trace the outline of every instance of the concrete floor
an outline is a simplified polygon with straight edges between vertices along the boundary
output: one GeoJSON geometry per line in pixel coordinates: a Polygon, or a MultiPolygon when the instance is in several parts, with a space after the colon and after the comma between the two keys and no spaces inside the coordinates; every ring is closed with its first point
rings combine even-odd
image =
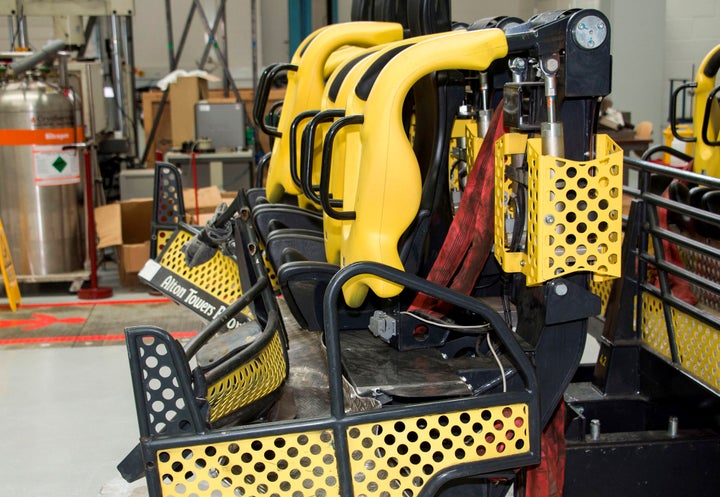
{"type": "MultiPolygon", "coordinates": [[[[100,495],[108,497],[140,497],[148,494],[143,480],[129,485],[119,475],[115,466],[134,445],[138,437],[138,432],[127,356],[123,341],[104,346],[37,345],[0,347],[0,496],[42,497],[52,496],[73,497],[88,497],[100,495]]],[[[32,288],[29,295],[23,294],[23,304],[78,302],[77,297],[62,290],[63,286],[53,285],[51,289],[32,288]]],[[[121,289],[111,268],[100,274],[100,285],[116,287],[112,300],[148,299],[148,292],[141,288],[121,289]]],[[[5,306],[0,312],[0,319],[12,319],[13,314],[5,306]]],[[[117,321],[115,333],[122,333],[124,324],[117,321]]],[[[0,296],[0,305],[6,304],[8,300],[0,296]]]]}
{"type": "Polygon", "coordinates": [[[3,463],[0,467],[1,494],[9,496],[42,497],[53,495],[68,497],[86,497],[98,495],[117,497],[129,496],[137,485],[130,487],[118,475],[115,466],[132,447],[138,433],[126,354],[124,344],[99,347],[44,347],[0,350],[0,437],[3,463]]]}

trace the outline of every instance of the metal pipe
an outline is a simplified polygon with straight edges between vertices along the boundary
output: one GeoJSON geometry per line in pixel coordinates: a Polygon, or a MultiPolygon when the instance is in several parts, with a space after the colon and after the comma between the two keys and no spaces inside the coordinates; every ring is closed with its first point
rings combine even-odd
{"type": "Polygon", "coordinates": [[[478,113],[478,136],[484,138],[489,128],[492,115],[492,110],[489,109],[489,95],[488,76],[487,72],[480,72],[480,79],[481,101],[480,103],[481,107],[478,113]]]}
{"type": "Polygon", "coordinates": [[[132,127],[132,138],[129,147],[134,158],[138,157],[137,118],[137,112],[136,105],[132,104],[136,90],[134,68],[135,70],[134,55],[134,44],[132,18],[131,16],[123,16],[122,20],[123,36],[123,42],[126,62],[131,72],[127,74],[130,98],[128,102],[128,107],[126,115],[129,121],[129,126],[132,127]]]}
{"type": "Polygon", "coordinates": [[[55,56],[57,52],[63,49],[65,45],[62,40],[54,40],[45,45],[43,48],[29,56],[16,61],[10,64],[9,68],[13,73],[18,74],[30,69],[43,62],[55,56]]]}
{"type": "Polygon", "coordinates": [[[69,87],[68,74],[68,61],[70,54],[67,52],[62,51],[58,53],[58,76],[59,84],[62,89],[66,89],[69,87]]]}
{"type": "Polygon", "coordinates": [[[174,63],[174,41],[172,23],[172,12],[171,7],[172,3],[171,0],[165,0],[166,27],[166,31],[168,47],[169,63],[169,67],[172,68],[174,63]]]}
{"type": "Polygon", "coordinates": [[[9,51],[12,52],[15,50],[15,36],[14,23],[13,16],[8,16],[8,29],[10,45],[9,47],[9,51]]]}
{"type": "Polygon", "coordinates": [[[123,113],[125,108],[124,95],[121,72],[122,70],[120,48],[120,28],[117,14],[113,14],[110,19],[111,23],[111,45],[113,69],[113,84],[115,92],[115,97],[116,107],[118,111],[117,121],[118,129],[123,136],[127,136],[124,116],[123,113]]]}
{"type": "Polygon", "coordinates": [[[668,420],[668,435],[673,438],[677,437],[678,433],[678,417],[676,416],[670,416],[668,420]]]}
{"type": "Polygon", "coordinates": [[[592,419],[590,422],[590,435],[592,440],[595,441],[599,440],[601,431],[601,424],[599,419],[592,419]]]}
{"type": "Polygon", "coordinates": [[[545,85],[545,91],[547,111],[547,122],[541,123],[542,154],[558,157],[564,157],[564,133],[563,124],[557,120],[556,104],[557,90],[557,83],[556,74],[559,67],[559,60],[553,56],[540,61],[540,67],[542,72],[545,85]]]}
{"type": "Polygon", "coordinates": [[[24,48],[29,46],[28,40],[27,25],[27,19],[25,15],[22,7],[20,7],[18,16],[17,29],[18,46],[24,48]]]}
{"type": "MultiPolygon", "coordinates": [[[[226,57],[228,57],[229,50],[227,34],[227,12],[225,8],[225,1],[223,0],[222,5],[222,14],[218,13],[218,15],[222,20],[222,50],[226,57]]],[[[230,83],[227,79],[223,79],[223,96],[228,98],[229,94],[229,89],[230,83]]]]}
{"type": "Polygon", "coordinates": [[[251,38],[252,60],[252,87],[254,91],[257,91],[258,77],[258,57],[257,50],[258,52],[257,39],[257,4],[256,0],[250,0],[251,16],[251,38]]]}

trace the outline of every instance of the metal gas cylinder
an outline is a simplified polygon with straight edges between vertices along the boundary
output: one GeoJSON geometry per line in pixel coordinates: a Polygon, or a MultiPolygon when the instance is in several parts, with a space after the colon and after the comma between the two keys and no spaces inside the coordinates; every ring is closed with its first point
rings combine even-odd
{"type": "Polygon", "coordinates": [[[84,141],[82,130],[75,121],[73,101],[57,86],[42,80],[38,71],[18,78],[0,82],[0,216],[3,220],[16,272],[20,278],[63,274],[82,271],[84,260],[82,192],[79,155],[75,149],[67,146],[84,141]]]}

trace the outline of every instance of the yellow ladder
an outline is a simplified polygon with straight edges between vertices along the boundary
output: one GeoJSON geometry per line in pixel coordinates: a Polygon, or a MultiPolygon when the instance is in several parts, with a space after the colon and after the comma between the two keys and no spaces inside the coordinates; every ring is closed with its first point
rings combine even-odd
{"type": "Polygon", "coordinates": [[[6,292],[11,310],[14,312],[21,303],[21,297],[17,279],[11,256],[9,247],[1,218],[0,220],[0,268],[4,282],[6,292]]]}

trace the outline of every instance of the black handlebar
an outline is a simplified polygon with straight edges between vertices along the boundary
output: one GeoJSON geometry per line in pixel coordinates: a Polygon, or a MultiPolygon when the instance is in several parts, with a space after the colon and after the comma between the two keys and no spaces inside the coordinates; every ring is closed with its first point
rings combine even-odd
{"type": "Polygon", "coordinates": [[[257,126],[265,133],[270,136],[279,138],[283,135],[278,131],[276,127],[267,125],[264,118],[264,111],[267,105],[268,100],[273,81],[281,72],[292,71],[297,71],[297,66],[289,63],[279,63],[268,66],[264,69],[260,77],[256,91],[253,108],[253,118],[257,126]]]}
{"type": "Polygon", "coordinates": [[[321,168],[320,193],[320,203],[324,211],[329,217],[339,220],[354,220],[357,214],[353,211],[338,211],[334,207],[342,207],[342,200],[336,199],[330,199],[329,185],[330,181],[330,174],[332,159],[332,149],[335,137],[340,130],[346,126],[360,124],[364,123],[364,116],[360,115],[351,115],[339,119],[332,124],[328,130],[323,145],[321,168]]]}
{"type": "MultiPolygon", "coordinates": [[[[701,134],[702,140],[706,145],[711,146],[720,146],[720,140],[712,140],[709,138],[707,133],[709,128],[711,111],[713,106],[716,94],[720,91],[720,86],[717,86],[709,93],[707,99],[704,114],[701,134]]],[[[720,54],[719,52],[714,55],[720,54]]]]}
{"type": "Polygon", "coordinates": [[[677,118],[676,114],[677,104],[677,98],[681,91],[690,88],[697,88],[697,83],[692,82],[680,86],[674,90],[671,97],[670,120],[670,128],[674,137],[680,141],[689,143],[697,141],[695,137],[684,137],[679,134],[677,130],[677,118]]]}
{"type": "Polygon", "coordinates": [[[332,121],[336,118],[342,118],[345,114],[344,110],[340,109],[330,109],[318,113],[311,120],[305,128],[303,132],[302,144],[301,171],[301,184],[303,193],[314,202],[320,204],[322,199],[316,194],[317,186],[312,184],[312,170],[314,154],[313,153],[316,134],[318,126],[322,123],[332,121]]]}
{"type": "MultiPolygon", "coordinates": [[[[298,171],[297,146],[297,129],[302,121],[313,118],[320,111],[314,110],[307,110],[299,113],[293,120],[290,127],[289,136],[289,161],[291,177],[297,188],[302,189],[302,182],[300,174],[298,171]]],[[[303,142],[301,145],[301,155],[304,147],[305,135],[303,133],[303,142]]]]}

